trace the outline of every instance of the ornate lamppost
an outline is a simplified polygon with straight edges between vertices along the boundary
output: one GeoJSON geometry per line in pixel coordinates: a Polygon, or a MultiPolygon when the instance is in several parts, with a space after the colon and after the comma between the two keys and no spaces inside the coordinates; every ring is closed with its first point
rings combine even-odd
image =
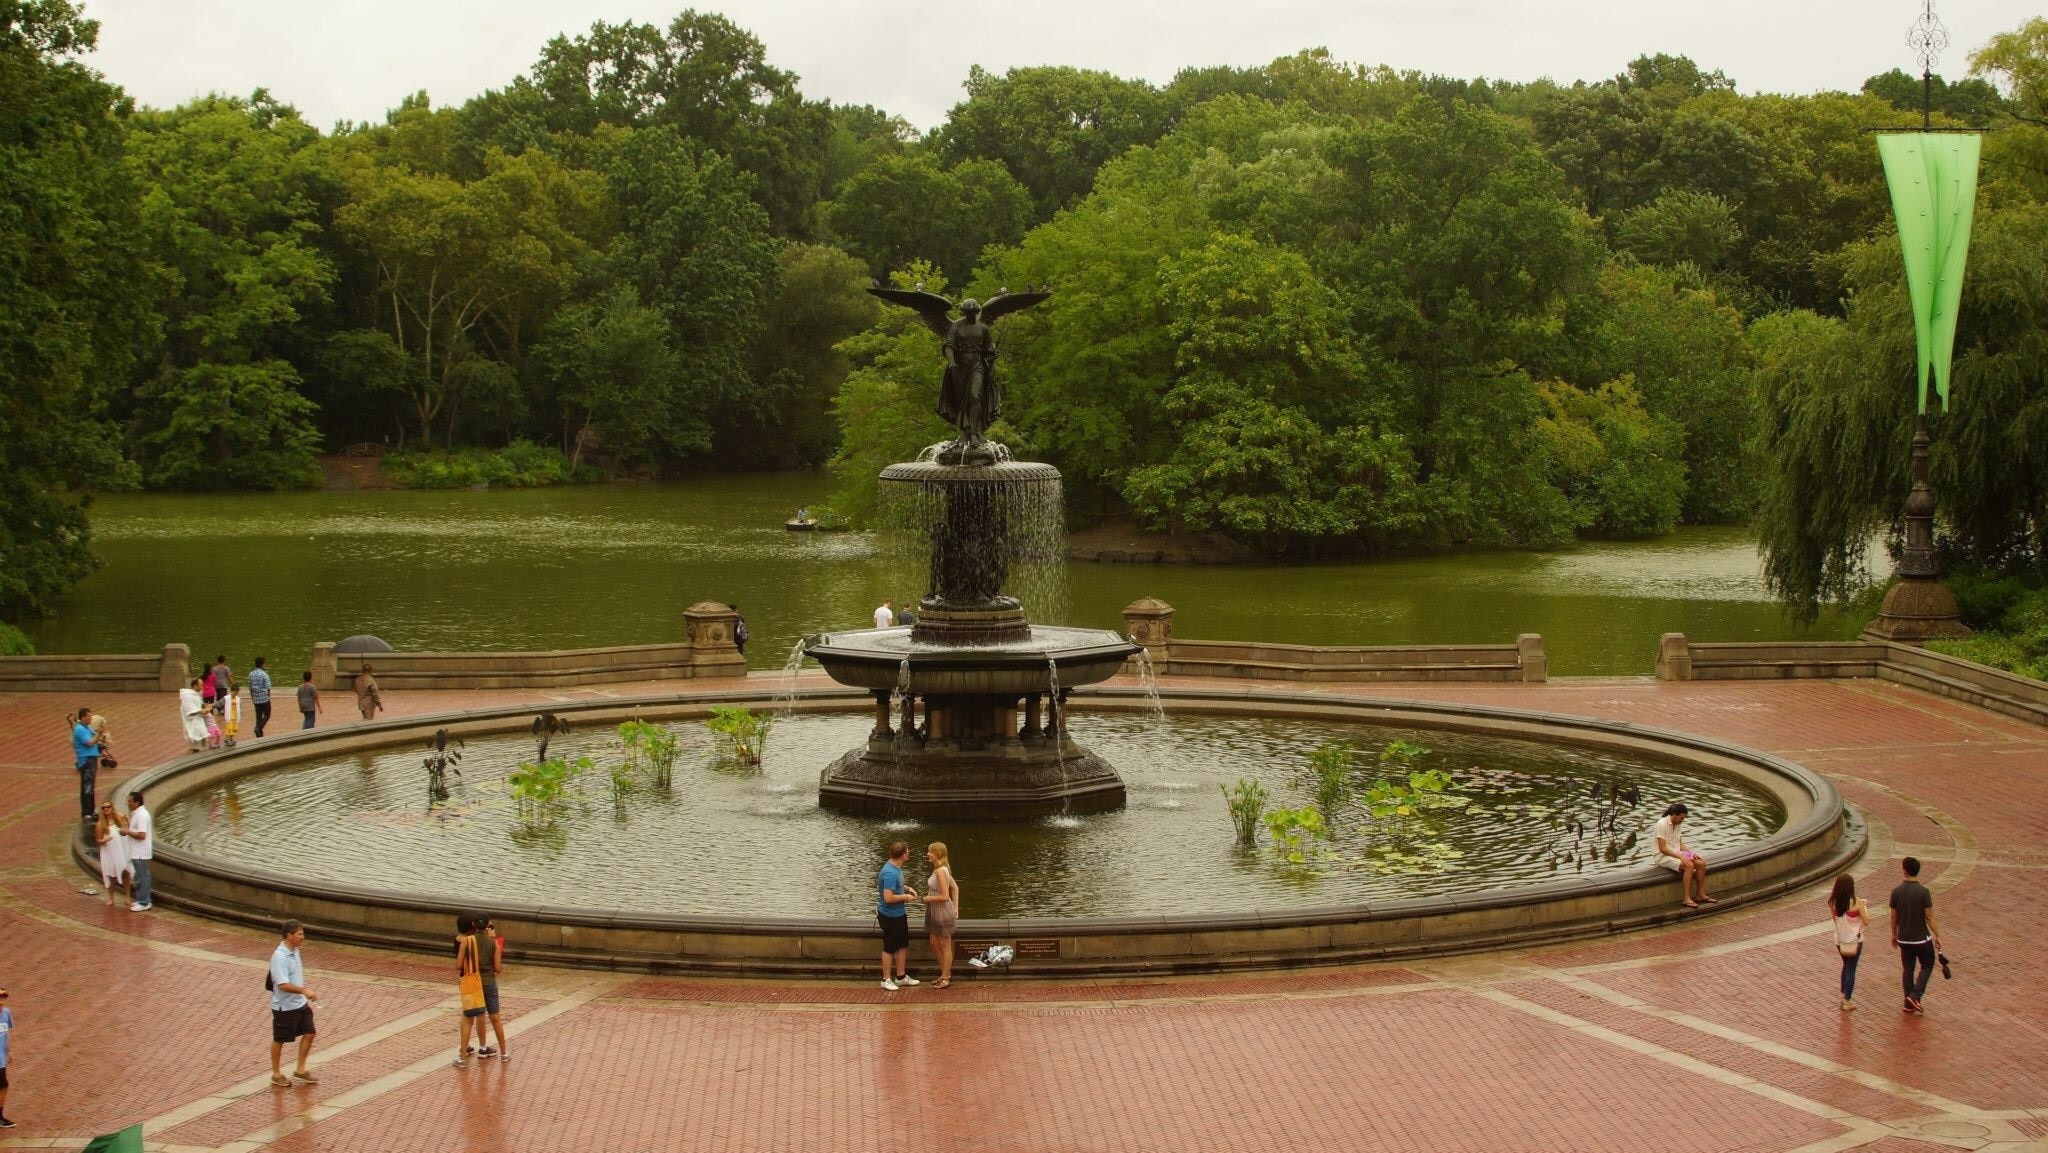
{"type": "Polygon", "coordinates": [[[1923,0],[1922,13],[1907,35],[1923,69],[1923,118],[1919,132],[1885,132],[1876,136],[1898,224],[1915,324],[1919,400],[1911,452],[1912,487],[1904,507],[1907,540],[1897,567],[1898,581],[1887,593],[1879,616],[1865,629],[1865,637],[1910,642],[1967,635],[1954,595],[1940,581],[1934,550],[1935,499],[1928,478],[1930,436],[1926,417],[1930,382],[1945,412],[1949,404],[1951,360],[1973,212],[1980,139],[1973,133],[1936,132],[1931,125],[1932,64],[1949,42],[1948,32],[1933,12],[1933,0],[1923,0]]]}

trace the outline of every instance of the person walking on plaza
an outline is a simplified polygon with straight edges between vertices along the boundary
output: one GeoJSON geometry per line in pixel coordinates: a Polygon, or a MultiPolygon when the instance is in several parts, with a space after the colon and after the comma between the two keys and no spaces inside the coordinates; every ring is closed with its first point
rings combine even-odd
{"type": "Polygon", "coordinates": [[[207,727],[206,723],[208,704],[201,695],[202,678],[194,677],[188,687],[180,690],[180,713],[183,732],[189,752],[198,752],[203,748],[207,738],[207,727]]]}
{"type": "Polygon", "coordinates": [[[1835,880],[1828,902],[1835,939],[1841,959],[1840,984],[1842,1011],[1854,1011],[1853,999],[1857,971],[1864,942],[1867,922],[1867,904],[1856,896],[1854,878],[1845,873],[1835,880]]]}
{"type": "Polygon", "coordinates": [[[154,905],[150,871],[153,858],[153,817],[144,805],[144,795],[138,791],[128,793],[129,815],[125,834],[131,843],[125,845],[129,867],[133,875],[130,911],[139,912],[149,911],[154,905]]]}
{"type": "Polygon", "coordinates": [[[71,728],[71,740],[74,753],[75,769],[79,777],[79,799],[82,823],[94,820],[97,779],[97,774],[101,764],[99,742],[99,737],[92,727],[92,713],[90,707],[81,707],[74,716],[71,728]]]}
{"type": "Polygon", "coordinates": [[[1654,844],[1657,864],[1679,873],[1682,885],[1682,904],[1689,909],[1718,902],[1706,893],[1707,865],[1701,856],[1685,847],[1680,828],[1690,811],[1683,803],[1673,803],[1654,827],[1654,844]]]}
{"type": "Polygon", "coordinates": [[[117,810],[113,800],[109,799],[101,804],[94,835],[98,851],[101,877],[106,891],[106,902],[111,909],[116,903],[116,897],[126,888],[133,888],[129,883],[131,869],[128,859],[127,846],[130,840],[126,835],[127,827],[117,810]]]}
{"type": "Polygon", "coordinates": [[[289,1087],[294,1079],[307,1084],[318,1084],[319,1078],[307,1069],[307,1060],[316,1038],[313,1004],[320,998],[306,987],[301,949],[306,934],[298,920],[286,920],[280,927],[281,940],[271,956],[266,984],[270,991],[272,1015],[271,1053],[272,1065],[271,1084],[279,1089],[289,1087]],[[284,1047],[294,1042],[297,1046],[297,1061],[290,1078],[285,1077],[281,1065],[284,1047]]]}
{"type": "Polygon", "coordinates": [[[874,626],[879,629],[893,627],[895,623],[895,616],[891,601],[886,599],[876,609],[873,614],[874,626]]]}
{"type": "Polygon", "coordinates": [[[919,898],[905,883],[902,869],[908,858],[909,848],[907,843],[899,841],[890,845],[888,861],[881,868],[878,879],[877,919],[882,938],[882,988],[893,993],[903,986],[917,986],[920,982],[907,975],[908,923],[908,905],[919,898]]]}
{"type": "Polygon", "coordinates": [[[1927,985],[1941,952],[1938,926],[1931,893],[1918,879],[1922,862],[1908,855],[1902,862],[1903,881],[1890,893],[1892,944],[1900,953],[1904,999],[1902,1011],[1911,1014],[1924,1014],[1922,1003],[1927,985]]]}
{"type": "Polygon", "coordinates": [[[952,940],[958,917],[959,888],[951,873],[947,846],[941,842],[931,842],[925,857],[932,868],[923,902],[926,929],[940,972],[933,989],[949,988],[953,954],[952,940]]]}
{"type": "Polygon", "coordinates": [[[266,666],[266,657],[258,656],[254,660],[248,683],[254,714],[254,737],[262,738],[272,712],[271,695],[272,681],[266,666]]]}
{"type": "Polygon", "coordinates": [[[225,655],[217,655],[210,674],[213,681],[214,697],[217,703],[222,705],[235,694],[237,687],[225,655]]]}
{"type": "Polygon", "coordinates": [[[0,1129],[9,1129],[15,1127],[15,1123],[6,1117],[5,1110],[9,1086],[8,1078],[9,1050],[13,1021],[11,1010],[8,1006],[8,992],[0,987],[0,1129]]]}
{"type": "Polygon", "coordinates": [[[303,719],[302,729],[311,729],[315,727],[316,712],[325,711],[320,702],[320,695],[313,681],[313,673],[309,670],[304,673],[301,682],[296,691],[298,707],[303,719]]]}
{"type": "Polygon", "coordinates": [[[745,618],[736,604],[728,605],[735,614],[735,621],[733,633],[736,650],[743,655],[748,638],[748,630],[745,618]]]}
{"type": "Polygon", "coordinates": [[[366,721],[373,720],[376,713],[383,708],[380,692],[369,664],[366,661],[354,679],[354,691],[362,719],[366,721]]]}

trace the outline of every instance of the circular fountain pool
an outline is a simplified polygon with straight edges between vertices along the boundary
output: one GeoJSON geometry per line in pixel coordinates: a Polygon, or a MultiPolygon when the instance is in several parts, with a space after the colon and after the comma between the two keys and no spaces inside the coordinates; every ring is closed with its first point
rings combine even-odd
{"type": "Polygon", "coordinates": [[[1075,717],[1075,736],[1122,767],[1130,800],[1121,812],[1013,821],[890,820],[843,815],[817,805],[817,768],[867,732],[864,716],[794,716],[776,726],[758,769],[720,759],[702,724],[674,724],[686,746],[667,790],[640,784],[615,798],[606,767],[622,757],[615,733],[593,727],[556,738],[551,751],[595,762],[549,827],[528,827],[517,818],[504,777],[534,750],[531,738],[509,735],[472,739],[449,802],[429,800],[419,750],[401,748],[326,758],[225,781],[181,796],[158,815],[161,841],[225,862],[368,887],[555,906],[584,905],[657,913],[855,917],[871,907],[875,871],[889,841],[936,842],[949,844],[968,917],[1047,917],[1250,912],[1525,886],[1566,876],[1599,876],[1642,868],[1652,855],[1648,827],[1672,800],[1689,804],[1688,843],[1711,855],[1762,839],[1783,824],[1784,808],[1764,791],[1732,777],[1702,777],[1641,759],[1496,737],[1273,718],[1177,716],[1162,722],[1124,713],[1075,717]],[[1252,849],[1238,847],[1221,787],[1244,777],[1261,782],[1274,809],[1312,805],[1316,793],[1307,758],[1320,743],[1343,740],[1360,749],[1349,794],[1328,813],[1329,836],[1290,863],[1264,830],[1252,849]],[[1456,806],[1373,818],[1361,797],[1379,779],[1405,783],[1411,766],[1382,769],[1375,754],[1395,740],[1418,747],[1412,771],[1443,770],[1456,806]]]}
{"type": "Polygon", "coordinates": [[[949,843],[964,894],[960,942],[1015,941],[1040,972],[1151,972],[1460,950],[1610,932],[1678,916],[1676,882],[1650,863],[1649,826],[1671,800],[1689,804],[1688,841],[1713,860],[1724,908],[1806,883],[1854,858],[1863,840],[1824,778],[1764,753],[1633,725],[1503,709],[1250,690],[1169,690],[1163,717],[1133,690],[1076,694],[1073,731],[1123,766],[1130,800],[1121,812],[989,822],[854,816],[818,807],[818,769],[870,726],[868,694],[843,689],[808,693],[774,731],[758,768],[719,760],[701,720],[718,704],[775,707],[773,694],[681,694],[556,706],[575,721],[550,751],[593,760],[572,801],[541,827],[520,820],[505,776],[531,754],[531,710],[504,708],[316,730],[171,762],[136,777],[159,815],[158,887],[166,901],[209,914],[256,922],[294,915],[328,936],[391,944],[435,944],[457,911],[489,910],[517,953],[573,963],[716,972],[849,972],[873,959],[872,876],[889,841],[949,843]],[[1267,808],[1307,810],[1317,803],[1310,753],[1336,739],[1359,750],[1343,797],[1325,799],[1329,837],[1298,839],[1299,861],[1269,829],[1250,847],[1237,845],[1222,788],[1248,778],[1268,790],[1267,808]],[[685,742],[668,789],[642,782],[616,797],[606,768],[619,759],[616,725],[636,717],[663,722],[685,742]],[[431,800],[422,761],[428,739],[443,725],[467,742],[462,778],[444,802],[431,800]],[[1370,811],[1374,783],[1438,771],[1445,789],[1411,814],[1370,811]],[[1383,763],[1378,754],[1395,741],[1428,750],[1383,763]]]}

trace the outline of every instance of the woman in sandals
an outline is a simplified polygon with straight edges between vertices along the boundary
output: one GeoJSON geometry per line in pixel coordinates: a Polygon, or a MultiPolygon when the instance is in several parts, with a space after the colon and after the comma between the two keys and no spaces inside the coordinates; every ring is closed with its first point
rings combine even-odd
{"type": "Polygon", "coordinates": [[[934,956],[939,966],[939,977],[933,988],[942,990],[949,986],[953,954],[952,941],[958,917],[959,888],[951,873],[947,846],[941,842],[933,842],[928,847],[926,857],[933,869],[923,903],[925,922],[934,956]]]}
{"type": "Polygon", "coordinates": [[[1828,902],[1841,964],[1840,982],[1841,1010],[1854,1011],[1853,995],[1867,919],[1867,904],[1857,897],[1853,878],[1845,873],[1835,880],[1828,902]]]}
{"type": "Polygon", "coordinates": [[[101,804],[94,832],[95,841],[97,845],[102,879],[109,907],[116,905],[116,895],[122,893],[128,878],[129,866],[126,846],[129,839],[126,835],[126,823],[110,799],[101,804]]]}

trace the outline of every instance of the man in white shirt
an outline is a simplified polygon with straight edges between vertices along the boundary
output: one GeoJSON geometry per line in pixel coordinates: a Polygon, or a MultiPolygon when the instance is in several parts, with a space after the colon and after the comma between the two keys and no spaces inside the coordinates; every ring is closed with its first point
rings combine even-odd
{"type": "Polygon", "coordinates": [[[895,615],[892,605],[892,601],[885,599],[873,613],[874,627],[878,629],[894,627],[895,623],[895,615]]]}
{"type": "Polygon", "coordinates": [[[1703,857],[1685,847],[1680,828],[1690,811],[1683,803],[1674,803],[1655,825],[1653,833],[1657,864],[1679,873],[1682,886],[1682,904],[1689,909],[1718,902],[1706,894],[1705,885],[1707,869],[1703,857]]]}
{"type": "Polygon", "coordinates": [[[297,920],[287,920],[280,926],[281,940],[271,956],[267,983],[270,992],[272,1011],[272,1086],[280,1088],[290,1087],[291,1081],[282,1073],[281,1062],[284,1045],[297,1041],[297,1061],[292,1077],[304,1083],[317,1084],[319,1079],[307,1069],[307,1060],[316,1035],[312,1005],[320,998],[306,988],[300,949],[305,936],[303,928],[297,920]]]}
{"type": "Polygon", "coordinates": [[[127,795],[130,814],[126,835],[135,842],[127,847],[128,859],[133,873],[132,900],[130,911],[149,911],[153,906],[150,869],[153,858],[153,818],[144,805],[144,795],[138,791],[132,791],[127,795]]]}

